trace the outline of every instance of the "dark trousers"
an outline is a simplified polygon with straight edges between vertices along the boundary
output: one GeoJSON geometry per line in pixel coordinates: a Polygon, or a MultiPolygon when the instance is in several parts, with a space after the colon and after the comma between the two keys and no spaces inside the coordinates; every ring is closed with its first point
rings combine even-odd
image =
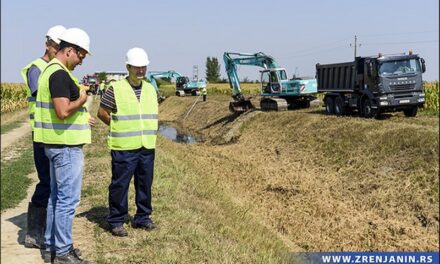
{"type": "Polygon", "coordinates": [[[107,220],[111,228],[117,227],[123,224],[125,216],[128,214],[128,192],[131,179],[134,174],[135,197],[135,201],[137,209],[133,222],[136,226],[141,226],[146,224],[150,221],[150,216],[152,212],[152,203],[151,190],[153,179],[154,168],[155,150],[142,148],[138,150],[123,151],[111,150],[112,164],[112,180],[109,189],[109,215],[107,220]]]}
{"type": "Polygon", "coordinates": [[[31,199],[32,204],[38,207],[42,207],[46,208],[48,203],[49,198],[51,189],[50,188],[50,162],[45,153],[44,147],[40,147],[38,143],[33,142],[33,147],[34,161],[38,176],[39,180],[34,193],[31,199]]]}

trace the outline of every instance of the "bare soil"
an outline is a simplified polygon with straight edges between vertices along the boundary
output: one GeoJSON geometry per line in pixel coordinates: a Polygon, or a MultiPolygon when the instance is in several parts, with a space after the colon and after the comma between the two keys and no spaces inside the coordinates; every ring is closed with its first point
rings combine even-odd
{"type": "MultiPolygon", "coordinates": [[[[21,126],[14,129],[5,134],[1,134],[1,151],[2,151],[14,143],[19,140],[26,135],[30,135],[28,134],[32,131],[31,130],[29,123],[25,122],[21,125],[21,126]]],[[[3,157],[4,153],[2,153],[3,157]]]]}

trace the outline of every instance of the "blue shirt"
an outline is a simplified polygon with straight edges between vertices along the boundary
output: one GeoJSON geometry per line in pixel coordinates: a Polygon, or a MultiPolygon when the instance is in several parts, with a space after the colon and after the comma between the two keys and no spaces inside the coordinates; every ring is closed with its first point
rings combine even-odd
{"type": "Polygon", "coordinates": [[[32,96],[36,96],[37,95],[38,85],[38,80],[41,73],[41,72],[37,66],[33,65],[28,69],[27,75],[28,85],[31,92],[32,96]]]}

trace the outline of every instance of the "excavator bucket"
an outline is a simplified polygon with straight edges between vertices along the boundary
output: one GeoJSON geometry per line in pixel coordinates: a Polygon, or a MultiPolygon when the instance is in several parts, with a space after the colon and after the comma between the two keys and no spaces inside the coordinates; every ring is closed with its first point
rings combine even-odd
{"type": "Polygon", "coordinates": [[[252,104],[250,100],[242,100],[240,101],[234,101],[230,102],[229,106],[229,110],[234,113],[241,112],[245,112],[247,111],[255,108],[253,104],[252,104]]]}

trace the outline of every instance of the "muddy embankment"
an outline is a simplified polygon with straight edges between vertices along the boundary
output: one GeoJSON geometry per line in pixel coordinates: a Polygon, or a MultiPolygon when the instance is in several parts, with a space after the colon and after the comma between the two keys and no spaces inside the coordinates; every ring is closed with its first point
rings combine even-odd
{"type": "Polygon", "coordinates": [[[280,236],[285,242],[306,251],[433,251],[438,249],[439,211],[438,186],[439,138],[438,119],[434,117],[405,118],[402,114],[385,115],[381,120],[352,117],[325,116],[321,108],[314,108],[282,112],[267,112],[255,111],[240,115],[231,114],[228,110],[228,97],[210,96],[207,102],[198,101],[188,116],[187,112],[195,102],[195,97],[169,97],[160,107],[160,121],[170,122],[201,139],[202,143],[190,145],[174,144],[172,151],[178,156],[195,164],[203,175],[215,178],[223,190],[238,204],[243,207],[261,223],[280,236]]]}

